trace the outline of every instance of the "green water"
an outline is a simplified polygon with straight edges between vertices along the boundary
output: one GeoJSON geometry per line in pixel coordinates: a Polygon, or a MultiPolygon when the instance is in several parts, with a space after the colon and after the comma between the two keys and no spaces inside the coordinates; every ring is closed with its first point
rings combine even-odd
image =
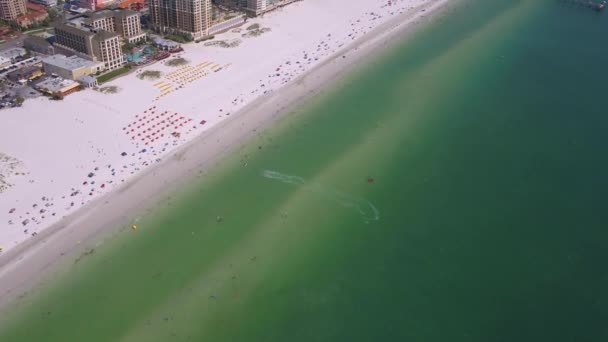
{"type": "Polygon", "coordinates": [[[608,247],[606,196],[608,192],[607,116],[603,101],[607,87],[608,17],[553,1],[463,0],[461,4],[336,89],[266,132],[191,187],[192,192],[172,201],[168,209],[143,221],[136,233],[129,229],[79,263],[55,286],[22,300],[12,317],[1,317],[0,341],[498,341],[606,341],[608,337],[608,247]]]}

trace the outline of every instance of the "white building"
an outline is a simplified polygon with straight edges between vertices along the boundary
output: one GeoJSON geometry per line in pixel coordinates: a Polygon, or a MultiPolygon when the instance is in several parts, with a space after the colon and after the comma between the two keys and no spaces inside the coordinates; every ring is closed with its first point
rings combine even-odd
{"type": "Polygon", "coordinates": [[[0,52],[0,57],[3,57],[8,59],[12,62],[10,63],[15,63],[16,59],[19,57],[25,56],[28,52],[23,48],[12,48],[7,50],[0,52]]]}
{"type": "Polygon", "coordinates": [[[56,6],[57,4],[57,0],[30,0],[31,2],[36,3],[49,7],[56,6]]]}
{"type": "Polygon", "coordinates": [[[88,76],[104,70],[105,66],[103,62],[97,62],[89,60],[76,56],[67,57],[63,55],[57,54],[43,59],[43,68],[47,74],[55,74],[63,78],[74,80],[77,80],[84,76],[88,76]]]}
{"type": "Polygon", "coordinates": [[[12,63],[10,58],[8,58],[0,56],[0,69],[4,68],[11,65],[12,63]]]}

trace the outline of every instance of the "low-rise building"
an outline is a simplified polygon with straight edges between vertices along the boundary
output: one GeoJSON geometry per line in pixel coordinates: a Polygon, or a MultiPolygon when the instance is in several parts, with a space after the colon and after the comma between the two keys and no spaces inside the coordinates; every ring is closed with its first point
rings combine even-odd
{"type": "Polygon", "coordinates": [[[0,57],[4,57],[10,59],[11,63],[15,63],[19,57],[23,57],[23,56],[27,55],[27,53],[26,49],[22,48],[10,48],[12,49],[5,50],[1,52],[0,53],[0,57]]]}
{"type": "Polygon", "coordinates": [[[10,59],[5,57],[0,56],[0,69],[2,69],[11,65],[12,63],[10,59]]]}
{"type": "Polygon", "coordinates": [[[48,18],[48,13],[46,8],[44,5],[36,4],[28,2],[26,8],[27,6],[27,11],[23,14],[17,17],[15,20],[19,25],[21,27],[28,27],[42,22],[48,18]]]}
{"type": "Polygon", "coordinates": [[[38,36],[29,36],[24,39],[23,46],[28,49],[32,51],[47,55],[51,55],[55,54],[55,49],[53,45],[46,39],[42,37],[38,36]]]}
{"type": "Polygon", "coordinates": [[[158,36],[152,36],[152,40],[158,49],[165,51],[174,52],[180,51],[181,50],[181,46],[182,45],[177,42],[170,40],[168,40],[158,36]]]}
{"type": "Polygon", "coordinates": [[[74,92],[80,89],[80,83],[75,81],[58,77],[55,78],[51,77],[49,78],[37,83],[35,86],[38,90],[48,95],[53,96],[65,96],[74,92]]]}
{"type": "Polygon", "coordinates": [[[242,10],[252,16],[258,16],[275,9],[292,3],[300,0],[217,0],[220,5],[228,8],[242,10]]]}
{"type": "Polygon", "coordinates": [[[37,3],[43,5],[47,7],[50,7],[57,6],[58,3],[57,0],[29,0],[32,2],[37,3]]]}
{"type": "Polygon", "coordinates": [[[44,75],[42,68],[37,66],[27,66],[8,73],[6,77],[10,80],[14,82],[19,82],[30,81],[38,78],[44,75]]]}
{"type": "Polygon", "coordinates": [[[94,87],[98,85],[98,82],[96,78],[92,76],[82,76],[76,80],[84,87],[89,88],[94,87]]]}
{"type": "Polygon", "coordinates": [[[91,75],[104,70],[105,68],[105,64],[101,62],[97,62],[89,60],[76,56],[67,57],[63,55],[53,55],[55,56],[50,56],[42,60],[43,68],[47,74],[54,74],[66,79],[77,80],[82,77],[91,75]]]}

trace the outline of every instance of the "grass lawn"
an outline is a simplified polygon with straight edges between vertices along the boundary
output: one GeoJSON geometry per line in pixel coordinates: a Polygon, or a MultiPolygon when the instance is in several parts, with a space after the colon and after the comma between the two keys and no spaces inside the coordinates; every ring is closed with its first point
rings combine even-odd
{"type": "Polygon", "coordinates": [[[116,77],[126,73],[130,71],[131,69],[126,67],[122,67],[111,71],[107,73],[97,77],[98,83],[103,83],[108,81],[116,77]]]}

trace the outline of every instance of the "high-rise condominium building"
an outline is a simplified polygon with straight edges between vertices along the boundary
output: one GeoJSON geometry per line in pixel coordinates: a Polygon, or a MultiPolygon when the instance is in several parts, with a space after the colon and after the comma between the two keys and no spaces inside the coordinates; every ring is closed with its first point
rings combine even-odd
{"type": "Polygon", "coordinates": [[[9,20],[15,20],[19,16],[26,13],[27,9],[26,8],[26,0],[0,0],[0,19],[9,20]]]}
{"type": "Polygon", "coordinates": [[[244,11],[251,15],[255,16],[260,15],[268,11],[271,11],[277,8],[301,0],[217,0],[214,2],[219,5],[238,10],[244,11]]]}
{"type": "Polygon", "coordinates": [[[266,11],[267,4],[267,0],[247,0],[247,10],[256,15],[260,14],[266,11]]]}
{"type": "Polygon", "coordinates": [[[211,0],[149,0],[150,19],[153,25],[158,31],[167,32],[175,31],[190,34],[194,38],[199,38],[208,35],[208,31],[211,24],[211,0]]]}

